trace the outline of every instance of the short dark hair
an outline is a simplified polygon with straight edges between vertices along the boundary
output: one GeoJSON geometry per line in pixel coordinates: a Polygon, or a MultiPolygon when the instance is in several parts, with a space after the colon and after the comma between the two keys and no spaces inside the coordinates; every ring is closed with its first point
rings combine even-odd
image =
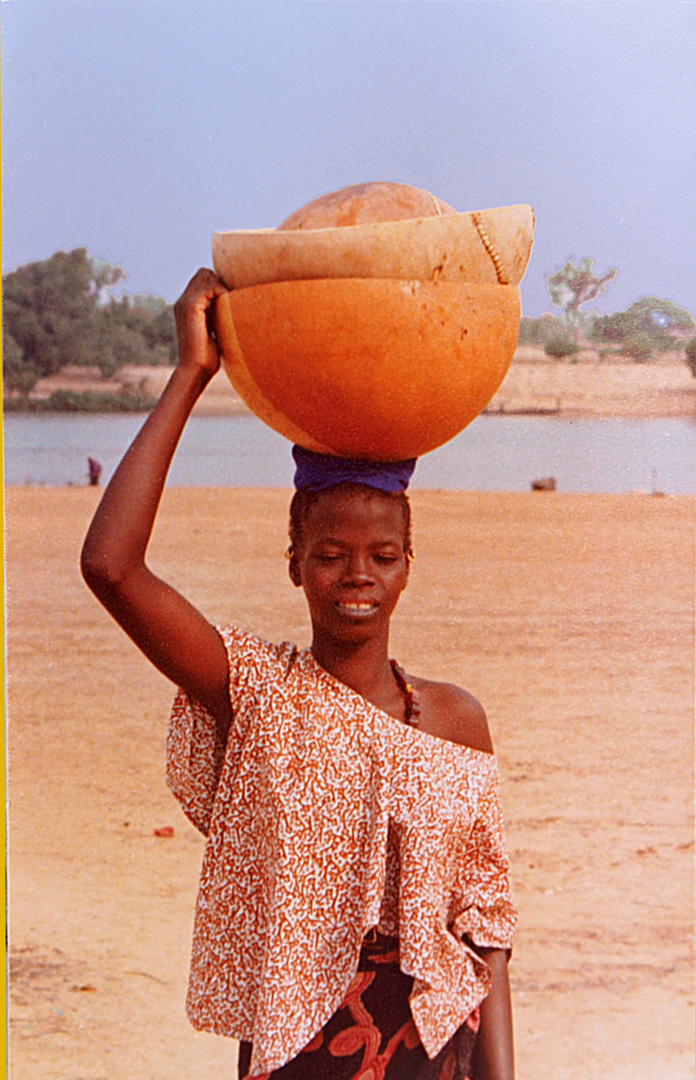
{"type": "Polygon", "coordinates": [[[296,491],[291,501],[289,527],[290,550],[296,552],[300,549],[304,536],[305,525],[312,507],[329,492],[343,491],[348,493],[361,494],[371,498],[377,498],[388,501],[401,509],[404,522],[404,536],[403,551],[408,552],[412,550],[411,527],[411,508],[409,499],[405,492],[387,492],[355,482],[343,482],[320,491],[300,490],[296,491]]]}

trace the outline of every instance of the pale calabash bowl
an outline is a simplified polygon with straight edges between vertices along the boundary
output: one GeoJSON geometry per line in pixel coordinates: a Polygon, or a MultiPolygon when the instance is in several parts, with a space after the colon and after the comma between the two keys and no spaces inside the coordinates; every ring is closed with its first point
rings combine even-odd
{"type": "MultiPolygon", "coordinates": [[[[279,229],[241,230],[214,233],[212,244],[213,266],[218,276],[232,289],[278,281],[332,278],[382,278],[396,280],[426,280],[468,283],[519,285],[530,259],[534,230],[534,212],[530,206],[522,204],[464,213],[452,211],[405,219],[360,221],[356,224],[290,228],[286,222],[279,229]]],[[[322,207],[324,219],[340,216],[332,203],[322,207]]],[[[367,205],[371,211],[389,212],[379,203],[374,207],[374,196],[367,205]]],[[[426,193],[431,201],[435,207],[434,196],[426,193]]]]}

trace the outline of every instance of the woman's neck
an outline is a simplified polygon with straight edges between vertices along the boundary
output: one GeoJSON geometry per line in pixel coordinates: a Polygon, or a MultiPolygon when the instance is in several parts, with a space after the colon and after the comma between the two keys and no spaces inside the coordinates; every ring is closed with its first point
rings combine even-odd
{"type": "Polygon", "coordinates": [[[384,711],[396,715],[403,709],[402,695],[396,683],[389,661],[388,640],[378,640],[357,644],[323,640],[315,636],[311,648],[314,657],[321,666],[338,680],[384,711]]]}

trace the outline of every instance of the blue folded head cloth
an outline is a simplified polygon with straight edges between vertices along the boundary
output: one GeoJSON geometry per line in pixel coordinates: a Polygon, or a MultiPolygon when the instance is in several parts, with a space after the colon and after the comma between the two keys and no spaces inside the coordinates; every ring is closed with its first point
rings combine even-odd
{"type": "Polygon", "coordinates": [[[416,463],[416,458],[395,462],[377,462],[357,460],[321,454],[294,444],[292,452],[296,467],[294,483],[297,490],[320,491],[338,484],[347,482],[362,484],[386,492],[401,492],[405,491],[413,474],[416,463]]]}

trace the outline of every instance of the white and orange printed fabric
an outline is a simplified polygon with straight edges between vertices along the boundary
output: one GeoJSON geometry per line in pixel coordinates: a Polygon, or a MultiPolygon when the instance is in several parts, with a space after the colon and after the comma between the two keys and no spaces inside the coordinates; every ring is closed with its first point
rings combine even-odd
{"type": "Polygon", "coordinates": [[[185,813],[207,839],[196,908],[187,1011],[193,1026],[253,1043],[251,1076],[279,1068],[301,1051],[340,1006],[357,968],[362,939],[371,928],[399,938],[400,968],[414,979],[409,1005],[425,1051],[433,1058],[485,996],[490,986],[490,970],[464,939],[481,947],[510,949],[516,921],[499,800],[495,757],[424,733],[384,713],[321,668],[310,651],[286,642],[275,646],[235,628],[218,628],[228,652],[233,719],[226,745],[220,741],[212,715],[180,690],[173,706],[167,742],[167,780],[185,813]]]}

